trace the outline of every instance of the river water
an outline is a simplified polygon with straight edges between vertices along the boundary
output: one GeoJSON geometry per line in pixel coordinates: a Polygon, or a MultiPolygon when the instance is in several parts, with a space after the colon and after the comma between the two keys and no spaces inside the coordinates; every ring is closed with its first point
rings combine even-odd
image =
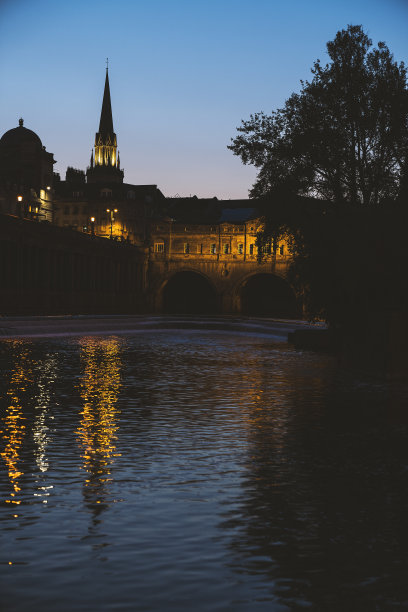
{"type": "Polygon", "coordinates": [[[341,372],[332,356],[296,350],[261,328],[200,329],[198,324],[175,329],[170,325],[129,334],[7,339],[1,342],[0,420],[0,608],[8,612],[55,611],[280,611],[310,609],[330,612],[407,609],[408,603],[408,387],[384,384],[341,372]]]}

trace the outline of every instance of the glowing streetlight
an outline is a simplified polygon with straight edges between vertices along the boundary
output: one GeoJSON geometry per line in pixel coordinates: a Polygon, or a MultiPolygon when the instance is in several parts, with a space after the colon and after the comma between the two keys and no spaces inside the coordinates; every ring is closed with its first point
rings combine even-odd
{"type": "Polygon", "coordinates": [[[95,221],[95,217],[91,217],[90,219],[91,225],[91,234],[93,237],[95,232],[94,229],[95,221]]]}
{"type": "Polygon", "coordinates": [[[106,211],[106,212],[110,213],[110,237],[112,240],[113,236],[113,229],[114,213],[118,213],[118,209],[111,209],[107,208],[106,211]]]}

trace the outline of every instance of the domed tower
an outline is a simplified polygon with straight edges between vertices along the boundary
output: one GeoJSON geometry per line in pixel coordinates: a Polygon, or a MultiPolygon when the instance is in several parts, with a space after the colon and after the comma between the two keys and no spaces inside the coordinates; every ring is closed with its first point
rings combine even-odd
{"type": "Polygon", "coordinates": [[[106,75],[104,92],[99,126],[99,130],[95,136],[95,146],[94,151],[91,156],[91,164],[87,171],[87,183],[93,183],[102,182],[119,183],[123,182],[124,173],[120,168],[120,164],[119,155],[117,151],[117,139],[113,129],[113,124],[109,83],[108,68],[106,68],[106,75]]]}
{"type": "Polygon", "coordinates": [[[52,203],[53,165],[55,161],[52,153],[47,152],[40,139],[33,131],[24,127],[23,119],[19,119],[19,126],[4,133],[0,140],[0,188],[1,212],[41,220],[52,221],[52,203]]]}

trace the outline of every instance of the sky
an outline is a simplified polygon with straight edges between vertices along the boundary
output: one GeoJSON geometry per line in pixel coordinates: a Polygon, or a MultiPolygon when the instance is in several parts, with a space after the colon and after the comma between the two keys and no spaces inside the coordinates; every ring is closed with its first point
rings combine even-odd
{"type": "Polygon", "coordinates": [[[349,24],[361,24],[374,43],[385,40],[397,61],[408,63],[408,0],[208,0],[0,0],[0,135],[18,125],[18,117],[23,117],[25,126],[38,134],[47,150],[53,153],[56,160],[55,169],[64,178],[67,165],[86,170],[98,127],[104,86],[106,60],[108,56],[114,127],[126,183],[156,184],[167,197],[193,195],[223,199],[246,198],[257,173],[253,167],[244,165],[227,147],[241,122],[255,112],[270,112],[281,107],[292,92],[300,90],[300,80],[311,78],[310,70],[316,58],[327,63],[326,43],[349,24]]]}

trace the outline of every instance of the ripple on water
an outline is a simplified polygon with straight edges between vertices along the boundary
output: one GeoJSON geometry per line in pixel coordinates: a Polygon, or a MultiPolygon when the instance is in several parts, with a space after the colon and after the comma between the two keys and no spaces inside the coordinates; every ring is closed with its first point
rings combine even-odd
{"type": "Polygon", "coordinates": [[[1,448],[1,597],[7,611],[44,610],[209,610],[295,610],[310,607],[317,610],[384,610],[402,606],[408,597],[405,573],[407,566],[408,455],[406,406],[407,389],[357,380],[337,370],[331,357],[293,350],[262,333],[219,330],[184,329],[115,336],[14,340],[0,344],[3,369],[0,382],[1,448]]]}

